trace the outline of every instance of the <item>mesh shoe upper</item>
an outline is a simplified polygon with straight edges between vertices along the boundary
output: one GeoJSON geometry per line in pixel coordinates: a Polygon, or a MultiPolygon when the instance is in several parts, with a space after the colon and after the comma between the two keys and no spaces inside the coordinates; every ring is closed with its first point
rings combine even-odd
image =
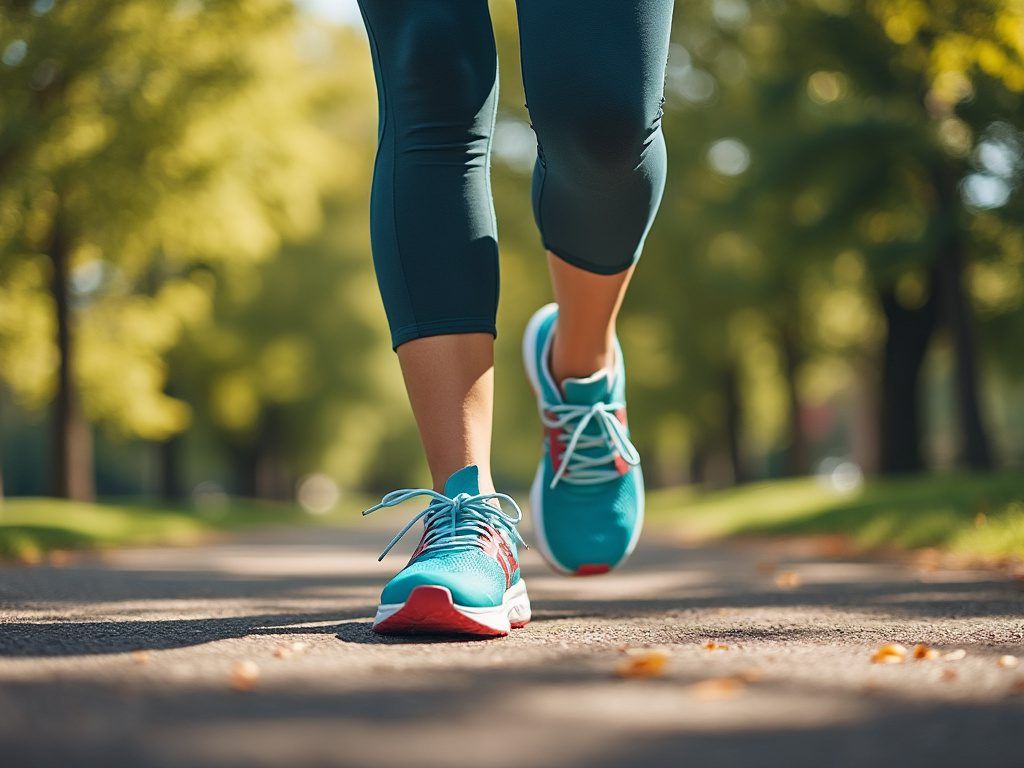
{"type": "Polygon", "coordinates": [[[428,489],[414,489],[393,492],[368,513],[385,506],[392,506],[415,496],[429,496],[432,503],[402,529],[385,550],[381,557],[421,518],[424,522],[424,530],[419,545],[405,568],[389,581],[381,595],[381,604],[403,603],[416,587],[426,585],[447,587],[457,605],[476,607],[494,607],[502,604],[506,590],[520,579],[517,540],[521,541],[514,527],[522,515],[512,498],[501,494],[479,494],[477,466],[469,466],[453,474],[446,484],[443,495],[428,489]],[[510,514],[489,503],[492,498],[508,502],[516,513],[510,514]]]}

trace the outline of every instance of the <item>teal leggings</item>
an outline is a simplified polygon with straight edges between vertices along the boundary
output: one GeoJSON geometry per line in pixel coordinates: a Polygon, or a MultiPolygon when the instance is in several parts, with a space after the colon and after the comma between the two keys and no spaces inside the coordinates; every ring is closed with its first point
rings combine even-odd
{"type": "MultiPolygon", "coordinates": [[[[499,283],[497,232],[491,192],[489,164],[497,104],[496,53],[487,0],[359,0],[371,45],[379,102],[378,148],[371,197],[371,238],[376,272],[395,347],[413,339],[442,334],[485,332],[494,335],[499,283]]],[[[538,149],[532,187],[534,215],[544,247],[568,263],[589,272],[609,275],[626,270],[637,260],[661,199],[666,175],[666,151],[660,125],[673,0],[518,0],[523,82],[538,149]]]]}

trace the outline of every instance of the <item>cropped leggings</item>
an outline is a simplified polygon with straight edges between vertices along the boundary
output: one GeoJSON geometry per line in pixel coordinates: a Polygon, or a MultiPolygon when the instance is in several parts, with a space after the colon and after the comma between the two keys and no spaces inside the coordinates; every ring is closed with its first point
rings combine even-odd
{"type": "MultiPolygon", "coordinates": [[[[371,196],[371,239],[376,272],[395,347],[413,339],[442,334],[485,332],[494,335],[499,283],[497,232],[490,186],[490,154],[497,104],[497,58],[487,0],[359,0],[371,47],[379,102],[378,145],[371,196]]],[[[523,78],[529,114],[538,144],[532,186],[533,212],[544,246],[564,261],[586,271],[608,275],[626,270],[637,260],[661,199],[666,175],[666,150],[660,126],[673,0],[517,0],[523,78]]]]}

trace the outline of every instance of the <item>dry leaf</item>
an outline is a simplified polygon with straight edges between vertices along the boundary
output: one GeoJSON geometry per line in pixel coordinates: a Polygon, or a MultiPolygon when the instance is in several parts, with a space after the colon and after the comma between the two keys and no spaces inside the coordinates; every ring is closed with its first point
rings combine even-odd
{"type": "Polygon", "coordinates": [[[729,650],[730,647],[726,644],[720,643],[714,640],[710,640],[702,644],[702,646],[705,650],[712,651],[720,651],[729,650]]]}
{"type": "Polygon", "coordinates": [[[738,681],[750,684],[760,682],[763,677],[763,671],[757,668],[751,668],[741,671],[735,676],[738,681]]]}
{"type": "Polygon", "coordinates": [[[235,662],[231,668],[230,681],[231,688],[237,691],[250,691],[255,688],[260,676],[260,669],[254,662],[247,660],[235,662]]]}
{"type": "Polygon", "coordinates": [[[944,668],[941,673],[939,679],[944,682],[950,682],[954,681],[958,678],[958,674],[955,670],[948,668],[944,668]]]}
{"type": "Polygon", "coordinates": [[[899,644],[888,644],[875,651],[871,658],[872,663],[881,664],[888,664],[903,663],[908,653],[906,648],[899,644]]]}
{"type": "Polygon", "coordinates": [[[688,686],[688,691],[697,698],[708,701],[717,700],[726,700],[734,698],[742,693],[745,687],[743,682],[735,677],[724,677],[720,678],[713,678],[701,681],[688,686]]]}
{"type": "Polygon", "coordinates": [[[71,561],[71,554],[66,550],[52,550],[47,557],[47,561],[50,566],[58,568],[65,566],[71,561]]]}
{"type": "Polygon", "coordinates": [[[912,651],[912,655],[915,660],[932,660],[937,658],[941,655],[939,651],[924,644],[916,644],[912,651]]]}
{"type": "Polygon", "coordinates": [[[663,675],[667,666],[670,657],[668,652],[662,649],[638,649],[634,652],[630,652],[629,658],[619,664],[616,669],[616,673],[619,677],[628,678],[636,678],[657,677],[663,675]]]}
{"type": "Polygon", "coordinates": [[[945,653],[942,657],[943,660],[952,661],[960,660],[966,657],[967,653],[964,649],[958,649],[945,653]]]}
{"type": "Polygon", "coordinates": [[[794,588],[799,586],[802,582],[801,578],[797,573],[790,571],[782,571],[777,573],[774,580],[776,585],[781,588],[794,588]]]}
{"type": "Polygon", "coordinates": [[[136,650],[131,653],[131,658],[133,662],[140,665],[147,664],[149,661],[149,653],[144,650],[136,650]]]}
{"type": "Polygon", "coordinates": [[[1012,655],[1001,655],[997,662],[1000,667],[1007,668],[1015,668],[1019,665],[1019,661],[1017,657],[1012,655]]]}
{"type": "Polygon", "coordinates": [[[288,658],[292,656],[292,652],[289,648],[282,646],[277,646],[273,652],[273,656],[277,658],[282,659],[288,658]]]}

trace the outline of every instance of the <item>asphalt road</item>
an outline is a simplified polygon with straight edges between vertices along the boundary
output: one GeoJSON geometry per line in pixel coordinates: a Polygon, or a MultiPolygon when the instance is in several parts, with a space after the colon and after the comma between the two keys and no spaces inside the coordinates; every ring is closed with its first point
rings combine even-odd
{"type": "Polygon", "coordinates": [[[629,565],[613,575],[569,580],[548,572],[534,552],[525,555],[525,573],[534,604],[534,622],[505,640],[383,639],[370,632],[370,619],[381,583],[404,560],[399,554],[378,565],[375,555],[389,534],[376,526],[351,530],[304,530],[250,534],[192,548],[128,550],[35,567],[0,567],[0,765],[7,766],[418,766],[813,766],[1024,766],[1024,589],[1021,582],[991,572],[947,569],[919,562],[859,560],[821,541],[693,547],[650,532],[629,565]],[[964,658],[873,664],[873,651],[889,642],[965,651],[964,658]],[[654,678],[618,677],[622,665],[654,666],[668,658],[654,678]],[[999,665],[1004,654],[1022,657],[1019,668],[999,665]],[[651,657],[632,649],[662,648],[651,657]],[[727,648],[707,650],[709,639],[727,648]]]}

